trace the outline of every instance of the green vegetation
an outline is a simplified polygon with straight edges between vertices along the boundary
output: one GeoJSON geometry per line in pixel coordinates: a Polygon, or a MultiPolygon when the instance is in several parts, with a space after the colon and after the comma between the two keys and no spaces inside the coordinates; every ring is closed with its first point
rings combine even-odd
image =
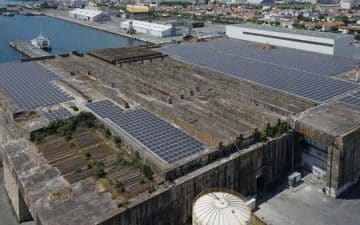
{"type": "Polygon", "coordinates": [[[92,165],[93,174],[97,177],[99,177],[97,178],[105,177],[106,173],[105,174],[104,167],[105,167],[103,162],[101,161],[95,161],[92,165]]]}
{"type": "Polygon", "coordinates": [[[115,187],[120,193],[124,193],[126,191],[123,183],[119,181],[116,181],[115,183],[115,187]]]}
{"type": "Polygon", "coordinates": [[[74,106],[71,106],[69,107],[73,109],[73,111],[79,111],[79,108],[78,107],[73,105],[74,106]]]}
{"type": "Polygon", "coordinates": [[[124,165],[124,166],[129,164],[129,161],[127,160],[119,154],[117,154],[117,160],[119,164],[124,165]]]}
{"type": "Polygon", "coordinates": [[[140,169],[141,171],[144,175],[147,180],[153,180],[153,176],[154,174],[150,167],[144,164],[143,163],[139,153],[135,153],[132,157],[130,162],[123,157],[122,155],[118,154],[117,156],[117,160],[119,164],[124,165],[132,165],[140,169]]]}
{"type": "Polygon", "coordinates": [[[290,127],[287,122],[282,122],[280,119],[276,122],[278,123],[274,126],[270,126],[272,125],[268,124],[265,130],[261,132],[256,129],[254,133],[255,138],[258,142],[262,142],[266,141],[268,137],[273,138],[279,137],[290,129],[290,127]]]}
{"type": "Polygon", "coordinates": [[[149,166],[145,165],[142,166],[142,171],[145,177],[149,180],[153,180],[153,172],[149,166]]]}
{"type": "Polygon", "coordinates": [[[89,152],[85,152],[84,155],[87,159],[90,159],[91,157],[91,153],[89,152]]]}
{"type": "Polygon", "coordinates": [[[88,112],[81,112],[79,115],[62,120],[53,121],[46,127],[42,129],[35,131],[30,134],[30,140],[33,142],[38,142],[42,141],[45,137],[53,135],[57,135],[64,136],[67,141],[71,140],[73,134],[78,127],[82,127],[94,129],[102,129],[106,137],[109,133],[111,137],[111,132],[100,123],[92,113],[88,112]]]}
{"type": "Polygon", "coordinates": [[[116,145],[121,145],[122,141],[122,140],[119,136],[115,136],[114,135],[113,140],[116,145]]]}
{"type": "Polygon", "coordinates": [[[112,136],[112,132],[109,130],[111,129],[105,128],[103,130],[104,135],[106,138],[110,138],[112,136]]]}

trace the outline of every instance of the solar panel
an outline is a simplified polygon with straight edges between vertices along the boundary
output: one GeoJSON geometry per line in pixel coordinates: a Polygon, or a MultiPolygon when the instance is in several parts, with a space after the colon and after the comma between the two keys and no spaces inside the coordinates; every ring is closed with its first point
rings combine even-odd
{"type": "Polygon", "coordinates": [[[43,114],[49,121],[65,119],[71,116],[72,114],[65,108],[61,108],[59,109],[47,112],[44,112],[43,114]]]}
{"type": "Polygon", "coordinates": [[[4,63],[0,64],[0,90],[3,91],[11,97],[14,102],[21,108],[25,110],[30,110],[46,106],[52,105],[71,100],[73,99],[72,97],[62,91],[50,82],[61,79],[56,74],[38,64],[31,62],[22,63],[18,62],[11,62],[9,63],[4,63]]]}
{"type": "Polygon", "coordinates": [[[103,100],[96,102],[88,103],[86,106],[96,114],[103,118],[107,118],[130,135],[131,136],[157,156],[168,163],[174,162],[204,150],[204,145],[184,132],[168,123],[164,120],[144,109],[127,110],[126,112],[109,100],[103,100]]]}
{"type": "Polygon", "coordinates": [[[346,96],[339,99],[338,101],[345,104],[353,106],[358,107],[360,108],[360,91],[358,90],[356,91],[355,91],[346,96]]]}
{"type": "Polygon", "coordinates": [[[353,59],[338,57],[283,48],[277,48],[270,50],[263,50],[257,46],[258,44],[232,39],[223,39],[193,44],[171,45],[167,45],[159,49],[166,54],[175,55],[179,60],[231,75],[241,79],[245,79],[254,82],[296,95],[320,102],[325,101],[333,97],[358,87],[358,85],[352,83],[331,78],[332,75],[347,71],[356,67],[357,61],[353,59]]]}

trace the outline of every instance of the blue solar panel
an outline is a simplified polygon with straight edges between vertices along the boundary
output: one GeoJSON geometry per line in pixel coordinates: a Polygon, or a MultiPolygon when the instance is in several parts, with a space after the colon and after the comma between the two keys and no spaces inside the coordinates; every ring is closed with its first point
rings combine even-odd
{"type": "Polygon", "coordinates": [[[329,76],[350,70],[356,67],[358,61],[351,59],[331,56],[283,48],[277,48],[270,50],[263,50],[256,46],[257,44],[239,40],[229,39],[218,40],[194,44],[168,45],[158,49],[167,54],[172,55],[185,62],[189,63],[232,75],[238,78],[247,80],[268,86],[283,91],[320,102],[325,101],[333,97],[358,87],[360,87],[356,84],[339,80],[333,79],[329,76]]]}
{"type": "Polygon", "coordinates": [[[110,101],[108,100],[103,100],[98,102],[88,103],[87,107],[102,118],[107,118],[122,129],[156,155],[163,160],[169,163],[174,162],[204,150],[204,145],[200,142],[155,115],[144,109],[129,110],[125,111],[110,101]]]}
{"type": "Polygon", "coordinates": [[[63,102],[74,99],[62,91],[50,82],[61,79],[56,74],[38,64],[31,62],[24,63],[16,62],[11,62],[9,63],[4,63],[0,64],[0,90],[3,91],[11,97],[14,102],[21,108],[25,110],[30,110],[63,102]]]}
{"type": "Polygon", "coordinates": [[[358,90],[356,91],[355,91],[351,93],[346,96],[339,99],[338,101],[345,104],[357,107],[360,107],[360,91],[358,90]]]}
{"type": "Polygon", "coordinates": [[[65,119],[71,116],[72,114],[65,108],[61,108],[56,110],[55,110],[43,113],[43,114],[49,121],[65,119]]]}

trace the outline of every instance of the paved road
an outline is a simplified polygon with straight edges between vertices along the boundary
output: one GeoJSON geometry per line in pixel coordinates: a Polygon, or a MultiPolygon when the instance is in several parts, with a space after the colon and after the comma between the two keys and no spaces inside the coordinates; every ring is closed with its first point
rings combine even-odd
{"type": "Polygon", "coordinates": [[[16,216],[11,206],[8,198],[3,185],[3,169],[4,168],[0,167],[0,225],[20,225],[18,224],[25,225],[34,225],[34,222],[18,223],[16,216]]]}

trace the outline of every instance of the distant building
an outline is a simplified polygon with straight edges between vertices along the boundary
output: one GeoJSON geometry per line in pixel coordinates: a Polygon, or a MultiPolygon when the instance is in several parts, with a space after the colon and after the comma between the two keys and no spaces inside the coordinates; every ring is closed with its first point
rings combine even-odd
{"type": "Polygon", "coordinates": [[[231,38],[239,39],[249,41],[278,46],[325,54],[349,57],[354,57],[360,55],[360,49],[353,45],[354,39],[353,35],[347,35],[335,33],[301,30],[284,28],[265,25],[243,24],[236,25],[226,25],[226,35],[231,38]]]}
{"type": "Polygon", "coordinates": [[[359,5],[359,1],[357,0],[341,0],[340,3],[340,8],[342,9],[346,9],[348,10],[353,8],[359,5]]]}
{"type": "Polygon", "coordinates": [[[246,3],[254,5],[269,5],[274,4],[274,1],[272,0],[247,0],[246,3]]]}
{"type": "Polygon", "coordinates": [[[82,9],[77,8],[77,9],[70,11],[69,16],[76,19],[90,21],[94,22],[97,21],[105,21],[110,19],[109,15],[100,10],[82,9]]]}
{"type": "Polygon", "coordinates": [[[125,12],[126,18],[137,20],[144,20],[150,18],[150,7],[146,6],[138,5],[127,5],[125,12]]]}
{"type": "Polygon", "coordinates": [[[181,34],[174,26],[158,24],[149,22],[136,20],[129,20],[121,23],[120,27],[124,29],[132,29],[139,33],[142,33],[149,36],[161,37],[165,37],[174,36],[181,34]]]}

